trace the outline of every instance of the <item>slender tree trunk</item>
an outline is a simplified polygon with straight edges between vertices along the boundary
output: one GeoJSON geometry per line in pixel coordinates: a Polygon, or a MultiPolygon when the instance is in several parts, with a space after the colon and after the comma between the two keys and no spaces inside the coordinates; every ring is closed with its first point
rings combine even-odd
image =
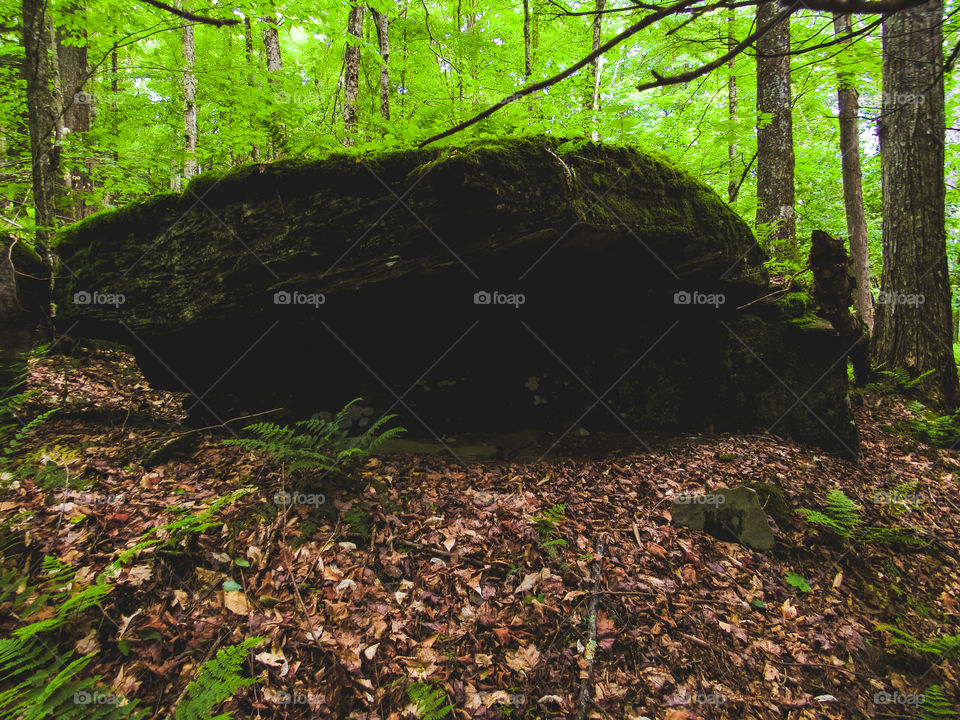
{"type": "Polygon", "coordinates": [[[345,136],[343,141],[345,146],[351,146],[355,144],[355,136],[357,128],[357,108],[359,93],[360,51],[360,45],[362,41],[364,6],[358,2],[351,2],[347,25],[347,31],[348,37],[345,51],[344,64],[344,99],[343,112],[345,136]]]}
{"type": "MultiPolygon", "coordinates": [[[[838,75],[838,93],[840,140],[845,207],[850,250],[857,287],[854,293],[854,311],[871,334],[874,326],[873,301],[871,291],[867,228],[862,193],[862,179],[859,148],[859,98],[852,74],[841,71],[838,75]]],[[[835,15],[834,20],[835,35],[849,34],[851,27],[850,15],[835,15]]]]}
{"type": "Polygon", "coordinates": [[[380,68],[380,113],[383,120],[390,121],[390,108],[389,55],[390,51],[389,44],[389,18],[385,13],[381,13],[371,8],[371,14],[376,28],[382,64],[380,68]]]}
{"type": "MultiPolygon", "coordinates": [[[[282,73],[283,67],[279,36],[278,22],[275,15],[271,14],[270,16],[262,17],[261,21],[265,24],[261,34],[266,57],[268,76],[268,83],[273,89],[276,98],[281,95],[288,103],[295,100],[282,94],[282,87],[279,75],[282,73]]],[[[269,126],[272,145],[271,158],[275,159],[283,155],[286,147],[286,128],[278,114],[272,113],[269,126]]]]}
{"type": "MultiPolygon", "coordinates": [[[[251,71],[247,82],[251,88],[256,88],[256,80],[255,73],[251,70],[254,66],[253,49],[253,36],[251,18],[244,16],[244,44],[246,65],[251,71]]],[[[256,144],[252,144],[251,149],[251,160],[254,162],[260,162],[260,147],[256,144]]]]}
{"type": "Polygon", "coordinates": [[[951,300],[946,251],[944,158],[945,122],[942,43],[943,0],[932,0],[926,4],[887,15],[883,24],[883,89],[880,133],[883,198],[883,270],[873,349],[876,359],[888,368],[903,367],[916,376],[932,370],[921,386],[928,395],[944,404],[955,405],[960,397],[956,364],[953,357],[951,300]]]}
{"type": "MultiPolygon", "coordinates": [[[[769,117],[760,119],[757,131],[758,154],[757,163],[757,225],[770,227],[769,246],[772,254],[783,259],[796,261],[800,260],[795,233],[794,186],[794,156],[792,130],[790,71],[790,30],[788,18],[757,41],[757,104],[758,112],[769,117]]],[[[784,7],[777,0],[757,5],[757,26],[768,24],[784,7]]]]}
{"type": "MultiPolygon", "coordinates": [[[[603,56],[599,56],[591,62],[591,85],[587,99],[586,108],[591,114],[590,121],[592,125],[591,137],[595,142],[600,138],[596,127],[597,123],[596,113],[599,109],[600,86],[603,63],[603,56]]],[[[602,35],[602,23],[606,0],[595,0],[595,12],[592,23],[592,53],[600,47],[602,35]]]]}
{"type": "Polygon", "coordinates": [[[182,50],[184,65],[182,80],[184,100],[184,156],[183,177],[188,180],[198,174],[197,147],[197,118],[196,95],[197,84],[194,72],[195,60],[195,42],[193,26],[188,24],[183,27],[182,34],[182,50]]]}
{"type": "Polygon", "coordinates": [[[57,178],[59,171],[60,148],[55,144],[59,105],[55,93],[52,64],[53,53],[45,0],[23,0],[23,42],[25,50],[23,69],[26,88],[28,123],[30,138],[33,197],[34,201],[37,251],[52,265],[51,244],[56,225],[55,205],[57,178]]]}
{"type": "Polygon", "coordinates": [[[529,78],[532,73],[531,40],[531,27],[530,0],[523,0],[524,23],[523,24],[524,48],[524,77],[529,78]]]}
{"type": "MultiPolygon", "coordinates": [[[[736,129],[736,123],[738,112],[738,92],[736,70],[736,58],[732,57],[728,63],[728,79],[727,83],[728,97],[728,120],[729,124],[728,139],[728,202],[732,204],[737,199],[739,177],[736,165],[738,147],[736,129]]],[[[728,49],[732,50],[736,44],[735,29],[736,11],[732,8],[728,12],[727,21],[728,25],[727,40],[728,49]]]]}

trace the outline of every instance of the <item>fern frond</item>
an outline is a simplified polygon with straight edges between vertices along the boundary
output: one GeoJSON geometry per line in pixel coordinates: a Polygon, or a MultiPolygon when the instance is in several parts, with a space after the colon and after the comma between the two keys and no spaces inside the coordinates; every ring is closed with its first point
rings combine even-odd
{"type": "Polygon", "coordinates": [[[923,694],[923,702],[918,707],[918,717],[922,720],[944,720],[957,718],[957,712],[944,691],[939,685],[931,685],[923,694]]]}
{"type": "Polygon", "coordinates": [[[411,702],[415,705],[418,716],[423,720],[439,720],[453,711],[453,707],[449,704],[446,694],[442,688],[431,683],[414,682],[406,689],[411,702]]]}
{"type": "MultiPolygon", "coordinates": [[[[233,696],[237,690],[257,682],[256,678],[246,678],[241,676],[238,671],[252,648],[261,644],[266,638],[262,636],[245,639],[242,643],[220,649],[213,658],[200,667],[196,677],[187,687],[187,695],[176,708],[174,720],[208,720],[211,716],[212,711],[227,699],[233,696]]],[[[212,718],[212,720],[226,720],[231,717],[233,713],[223,713],[212,718]]]]}

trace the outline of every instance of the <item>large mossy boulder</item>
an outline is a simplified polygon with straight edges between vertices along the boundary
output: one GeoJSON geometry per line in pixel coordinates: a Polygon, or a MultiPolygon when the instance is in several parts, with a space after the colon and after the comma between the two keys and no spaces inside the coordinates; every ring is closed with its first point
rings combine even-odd
{"type": "Polygon", "coordinates": [[[857,441],[846,396],[846,368],[835,332],[812,321],[805,306],[744,304],[768,292],[763,253],[746,225],[710,189],[660,158],[630,148],[536,139],[370,155],[335,154],[318,161],[288,161],[243,167],[221,176],[200,176],[181,194],[167,194],[86,220],[61,232],[58,251],[72,272],[58,288],[58,325],[74,334],[125,342],[133,347],[144,373],[156,386],[189,392],[192,413],[217,418],[279,406],[296,416],[335,409],[359,394],[378,412],[398,411],[409,430],[441,436],[470,430],[559,429],[572,425],[637,433],[705,429],[766,429],[852,454],[857,441]]]}

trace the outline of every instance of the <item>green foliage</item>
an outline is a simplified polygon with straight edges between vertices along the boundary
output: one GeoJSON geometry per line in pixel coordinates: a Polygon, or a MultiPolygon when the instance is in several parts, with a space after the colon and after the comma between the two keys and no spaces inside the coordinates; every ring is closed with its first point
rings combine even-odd
{"type": "Polygon", "coordinates": [[[554,504],[541,515],[534,518],[535,528],[540,536],[542,545],[551,557],[558,557],[557,547],[567,546],[566,540],[556,537],[559,531],[559,525],[565,518],[566,504],[554,504]]]}
{"type": "Polygon", "coordinates": [[[811,591],[811,588],[803,576],[793,571],[788,571],[785,576],[785,580],[787,584],[798,589],[802,592],[807,593],[811,591]]]}
{"type": "Polygon", "coordinates": [[[836,535],[844,539],[852,539],[862,523],[859,507],[839,489],[832,489],[827,492],[824,503],[823,511],[812,510],[804,508],[797,510],[810,522],[825,528],[836,535]]]}
{"type": "Polygon", "coordinates": [[[935,371],[930,370],[915,377],[908,369],[901,367],[897,367],[890,370],[879,370],[878,373],[884,376],[897,392],[904,393],[908,393],[916,389],[925,378],[935,371]]]}
{"type": "MultiPolygon", "coordinates": [[[[214,709],[242,688],[256,683],[257,679],[242,677],[239,673],[240,667],[246,661],[249,650],[265,642],[266,636],[247,638],[241,643],[220,649],[214,657],[201,666],[195,678],[187,687],[187,695],[178,705],[175,712],[175,720],[209,720],[214,709]]],[[[232,712],[213,716],[211,720],[227,720],[232,716],[232,712]]]]}
{"type": "Polygon", "coordinates": [[[349,525],[353,532],[361,537],[365,540],[369,540],[371,535],[371,520],[369,515],[358,505],[353,505],[344,515],[343,519],[349,525]]]}
{"type": "Polygon", "coordinates": [[[148,712],[136,709],[136,702],[120,706],[119,698],[98,685],[99,677],[79,677],[93,658],[93,654],[77,657],[73,650],[61,652],[52,632],[80,613],[99,602],[111,589],[100,576],[94,583],[78,588],[70,588],[74,581],[76,571],[49,556],[43,560],[43,571],[49,577],[40,585],[30,585],[27,578],[10,571],[0,573],[0,604],[21,622],[25,622],[43,608],[55,606],[55,616],[18,627],[10,637],[0,638],[0,685],[7,687],[0,695],[0,720],[41,720],[47,718],[100,718],[114,720],[145,717],[148,712]]]}
{"type": "Polygon", "coordinates": [[[889,644],[903,646],[920,653],[933,655],[937,661],[954,658],[960,656],[960,634],[948,636],[937,636],[926,639],[920,639],[894,626],[887,624],[880,624],[876,629],[887,631],[892,634],[889,644]]]}
{"type": "Polygon", "coordinates": [[[406,689],[411,702],[415,705],[418,716],[422,720],[439,720],[453,711],[453,706],[449,704],[445,691],[440,686],[430,683],[415,682],[406,689]]]}
{"type": "Polygon", "coordinates": [[[20,449],[26,438],[40,425],[56,412],[59,408],[54,408],[39,414],[28,420],[23,414],[23,406],[32,396],[32,392],[20,394],[4,400],[0,400],[0,473],[9,472],[15,468],[13,457],[20,449]]]}
{"type": "Polygon", "coordinates": [[[923,692],[924,702],[918,706],[918,717],[922,720],[945,720],[957,718],[957,711],[952,704],[943,689],[938,685],[932,685],[923,692]]]}
{"type": "Polygon", "coordinates": [[[942,415],[928,408],[918,401],[912,401],[909,406],[909,410],[914,414],[910,421],[910,431],[918,440],[937,447],[951,447],[960,442],[960,413],[942,415]]]}
{"type": "Polygon", "coordinates": [[[268,422],[252,424],[244,429],[252,432],[255,437],[225,440],[224,444],[237,446],[256,452],[281,465],[291,472],[302,474],[317,469],[333,473],[348,474],[384,441],[406,431],[399,427],[383,429],[397,415],[385,415],[375,422],[358,438],[352,440],[347,436],[346,421],[350,408],[361,399],[356,398],[345,406],[331,421],[315,418],[296,422],[292,427],[268,422]]]}

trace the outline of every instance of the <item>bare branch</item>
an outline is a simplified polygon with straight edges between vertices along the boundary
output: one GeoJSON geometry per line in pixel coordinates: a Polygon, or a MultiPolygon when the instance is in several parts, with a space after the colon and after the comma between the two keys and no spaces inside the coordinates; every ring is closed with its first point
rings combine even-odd
{"type": "Polygon", "coordinates": [[[197,15],[174,7],[158,0],[141,0],[146,3],[189,21],[212,25],[219,27],[240,24],[240,19],[220,19],[197,15]]]}

